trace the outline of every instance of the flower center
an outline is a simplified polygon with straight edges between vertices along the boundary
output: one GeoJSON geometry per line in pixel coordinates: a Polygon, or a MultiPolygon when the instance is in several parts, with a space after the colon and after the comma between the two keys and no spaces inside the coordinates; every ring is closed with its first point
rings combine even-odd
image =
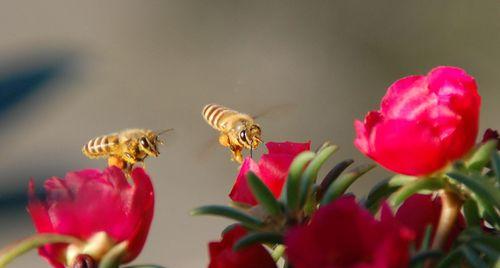
{"type": "Polygon", "coordinates": [[[91,236],[84,245],[77,245],[73,244],[69,245],[66,251],[66,262],[71,268],[79,255],[87,255],[91,258],[97,262],[99,262],[102,258],[116,243],[109,235],[104,232],[98,232],[91,236]]]}

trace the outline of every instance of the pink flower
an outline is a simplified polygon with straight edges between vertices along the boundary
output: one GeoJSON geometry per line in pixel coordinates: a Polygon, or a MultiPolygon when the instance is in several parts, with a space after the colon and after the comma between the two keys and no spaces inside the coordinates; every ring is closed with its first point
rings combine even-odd
{"type": "Polygon", "coordinates": [[[313,216],[309,224],[290,229],[285,236],[286,252],[288,258],[294,268],[392,268],[407,267],[409,259],[409,241],[414,238],[411,231],[398,225],[386,206],[383,211],[382,219],[378,221],[366,210],[360,207],[352,196],[341,198],[328,205],[321,207],[313,216]]]}
{"type": "Polygon", "coordinates": [[[410,175],[422,175],[434,172],[444,167],[449,162],[460,158],[470,150],[474,144],[478,130],[479,111],[481,99],[478,94],[475,80],[462,69],[455,67],[437,67],[429,72],[426,76],[411,76],[400,79],[390,86],[382,101],[380,111],[370,111],[363,122],[356,120],[355,125],[357,136],[354,143],[359,150],[386,168],[398,173],[410,175]]]}
{"type": "Polygon", "coordinates": [[[251,205],[256,205],[257,203],[247,183],[246,176],[249,171],[254,172],[266,185],[274,195],[276,197],[280,196],[284,183],[286,180],[289,168],[294,158],[300,153],[310,149],[310,142],[303,143],[285,142],[267,142],[266,146],[269,152],[263,155],[262,156],[258,163],[248,157],[246,158],[241,166],[238,176],[232,189],[229,195],[232,200],[236,202],[245,203],[251,205]]]}
{"type": "Polygon", "coordinates": [[[33,180],[29,183],[29,191],[30,199],[28,209],[38,233],[54,233],[74,236],[86,242],[84,246],[54,244],[45,246],[39,249],[39,254],[46,259],[55,267],[62,267],[71,265],[79,254],[88,254],[97,261],[108,250],[113,246],[124,241],[128,242],[124,263],[133,260],[141,251],[146,239],[153,216],[154,204],[154,193],[152,184],[149,177],[142,168],[135,168],[131,174],[133,185],[129,183],[121,170],[115,167],[109,167],[102,172],[94,169],[90,169],[68,173],[64,179],[53,177],[45,181],[46,199],[41,201],[35,196],[33,180]]]}
{"type": "Polygon", "coordinates": [[[255,244],[236,251],[233,250],[234,244],[248,232],[241,226],[237,226],[224,234],[222,240],[219,242],[213,242],[209,243],[209,249],[210,259],[209,268],[253,268],[257,267],[262,268],[276,268],[276,265],[269,253],[261,244],[255,244]]]}
{"type": "MultiPolygon", "coordinates": [[[[432,237],[434,237],[437,228],[441,213],[441,198],[434,198],[430,195],[415,194],[407,199],[398,210],[395,216],[397,221],[406,227],[414,231],[416,235],[416,248],[419,249],[421,245],[426,229],[428,225],[432,225],[432,237]]],[[[462,215],[460,215],[457,222],[451,231],[445,244],[445,249],[448,250],[451,246],[453,242],[459,234],[465,227],[465,223],[462,215]]]]}

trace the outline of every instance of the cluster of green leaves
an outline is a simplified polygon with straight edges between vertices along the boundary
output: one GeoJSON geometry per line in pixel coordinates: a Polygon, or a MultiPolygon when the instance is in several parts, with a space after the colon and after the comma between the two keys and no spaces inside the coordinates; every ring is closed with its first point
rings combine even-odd
{"type": "Polygon", "coordinates": [[[452,185],[462,192],[464,198],[464,202],[462,210],[466,221],[467,227],[460,235],[455,242],[454,247],[448,254],[441,259],[438,267],[449,267],[463,263],[467,263],[472,267],[500,267],[500,155],[497,149],[497,141],[490,141],[479,147],[470,158],[463,162],[456,163],[451,171],[446,174],[446,177],[452,185]]]}
{"type": "Polygon", "coordinates": [[[348,172],[344,172],[353,162],[353,160],[345,160],[334,166],[321,181],[318,181],[318,175],[321,168],[324,164],[337,150],[337,146],[326,143],[315,152],[311,151],[303,152],[296,157],[290,167],[287,180],[280,197],[276,198],[258,176],[250,171],[247,175],[247,182],[258,203],[255,207],[236,207],[220,205],[203,206],[195,209],[190,213],[194,215],[211,215],[220,216],[231,219],[246,227],[250,232],[239,240],[234,246],[236,250],[255,243],[266,244],[275,250],[273,256],[279,259],[283,250],[282,244],[284,233],[288,227],[308,221],[313,213],[321,206],[330,203],[345,193],[356,180],[375,166],[373,165],[360,166],[348,172]]]}

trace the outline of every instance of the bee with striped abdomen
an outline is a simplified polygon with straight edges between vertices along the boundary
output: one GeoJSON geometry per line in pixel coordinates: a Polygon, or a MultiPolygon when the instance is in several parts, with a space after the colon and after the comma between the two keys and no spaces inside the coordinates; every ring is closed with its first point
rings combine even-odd
{"type": "Polygon", "coordinates": [[[208,104],[203,108],[202,113],[203,117],[209,125],[220,132],[219,143],[224,146],[229,148],[232,153],[232,159],[240,163],[243,161],[242,150],[245,148],[252,150],[258,147],[258,145],[262,142],[261,135],[261,128],[250,115],[238,112],[217,104],[208,104]]]}
{"type": "Polygon", "coordinates": [[[165,143],[158,136],[173,129],[163,130],[165,131],[157,132],[147,129],[128,129],[121,132],[100,136],[93,139],[83,146],[82,151],[84,155],[92,159],[104,157],[108,157],[108,165],[115,165],[125,170],[130,171],[135,163],[139,162],[143,162],[145,158],[149,156],[156,157],[160,154],[156,145],[165,143]]]}

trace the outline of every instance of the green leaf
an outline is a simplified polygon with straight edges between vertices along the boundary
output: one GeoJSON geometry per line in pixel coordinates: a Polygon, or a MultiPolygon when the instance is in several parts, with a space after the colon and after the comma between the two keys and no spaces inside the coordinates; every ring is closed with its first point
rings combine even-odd
{"type": "Polygon", "coordinates": [[[496,152],[497,148],[497,141],[495,140],[490,140],[479,147],[466,162],[466,166],[470,169],[474,170],[479,171],[484,167],[485,167],[490,160],[491,157],[494,152],[496,152]]]}
{"type": "Polygon", "coordinates": [[[391,178],[390,177],[389,184],[391,186],[403,186],[407,184],[415,181],[421,178],[413,176],[411,176],[403,175],[399,174],[397,175],[396,175],[391,178]]]}
{"type": "Polygon", "coordinates": [[[425,250],[427,251],[422,251],[416,254],[411,258],[410,262],[409,267],[416,267],[416,266],[425,263],[423,262],[429,259],[437,259],[443,256],[443,252],[442,252],[438,250],[425,250]]]}
{"type": "Polygon", "coordinates": [[[375,213],[378,209],[381,201],[399,189],[402,186],[396,185],[398,186],[394,186],[390,184],[390,179],[386,179],[382,181],[381,181],[374,186],[369,193],[364,204],[365,207],[369,210],[375,213]]]}
{"type": "Polygon", "coordinates": [[[499,237],[494,237],[482,234],[482,233],[475,235],[471,235],[471,242],[474,243],[478,243],[486,245],[498,251],[500,251],[500,239],[497,238],[499,237]]]}
{"type": "Polygon", "coordinates": [[[390,196],[389,201],[392,207],[396,207],[403,203],[407,198],[416,193],[423,190],[436,190],[442,188],[444,185],[442,178],[436,178],[430,177],[428,178],[420,178],[416,180],[411,181],[407,183],[396,192],[390,196]]]}
{"type": "Polygon", "coordinates": [[[472,266],[472,267],[481,268],[488,268],[488,266],[480,257],[477,252],[476,252],[470,247],[466,245],[463,245],[461,248],[464,255],[466,259],[472,266]]]}
{"type": "Polygon", "coordinates": [[[317,154],[315,158],[313,158],[305,170],[302,176],[300,188],[299,203],[299,207],[301,207],[305,204],[308,195],[314,182],[321,167],[324,163],[339,147],[335,145],[329,145],[322,148],[317,154]]]}
{"type": "Polygon", "coordinates": [[[490,185],[485,185],[482,180],[475,178],[470,177],[461,173],[453,172],[449,172],[451,173],[447,173],[447,176],[456,181],[462,184],[466,187],[472,192],[473,192],[477,199],[480,199],[487,203],[491,204],[495,207],[500,208],[500,191],[499,191],[490,185]],[[494,193],[491,191],[495,191],[494,193]]]}
{"type": "Polygon", "coordinates": [[[242,226],[241,225],[240,223],[235,223],[231,224],[225,227],[221,233],[223,235],[232,230],[238,226],[242,226]]]}
{"type": "Polygon", "coordinates": [[[476,242],[474,243],[472,243],[472,248],[473,247],[479,251],[479,252],[484,253],[486,257],[492,261],[496,261],[500,260],[500,251],[496,250],[497,249],[492,248],[487,245],[476,242]]]}
{"type": "Polygon", "coordinates": [[[317,200],[321,200],[324,194],[331,184],[334,181],[340,176],[342,172],[354,162],[354,160],[350,159],[348,159],[341,162],[336,165],[330,170],[322,181],[319,187],[318,186],[317,196],[317,200]]]}
{"type": "Polygon", "coordinates": [[[365,165],[357,168],[352,171],[347,173],[343,175],[331,184],[324,195],[321,201],[321,205],[325,205],[329,203],[337,198],[343,194],[353,182],[367,172],[375,167],[375,165],[365,165]]]}
{"type": "Polygon", "coordinates": [[[467,199],[464,203],[463,208],[465,218],[468,226],[478,226],[481,224],[481,220],[479,215],[479,211],[477,205],[475,201],[471,199],[467,199]]]}
{"type": "Polygon", "coordinates": [[[283,242],[283,237],[281,234],[268,232],[257,232],[255,233],[251,233],[246,235],[240,239],[234,244],[233,248],[236,252],[237,251],[243,248],[257,243],[262,244],[282,244],[283,242]]]}
{"type": "Polygon", "coordinates": [[[79,245],[84,243],[80,240],[72,236],[55,234],[46,233],[44,234],[37,234],[14,243],[14,244],[8,246],[0,251],[0,267],[5,267],[9,263],[19,256],[26,253],[31,250],[41,247],[47,244],[63,243],[64,244],[72,244],[79,245]]]}
{"type": "Polygon", "coordinates": [[[265,210],[267,210],[270,215],[277,216],[282,214],[281,204],[276,200],[272,193],[262,181],[261,179],[257,177],[254,172],[247,172],[247,181],[251,191],[255,197],[265,210]]]}
{"type": "Polygon", "coordinates": [[[230,207],[217,205],[209,205],[207,206],[203,206],[195,209],[191,211],[191,215],[195,216],[196,215],[209,215],[220,216],[235,220],[250,228],[258,229],[264,225],[262,221],[239,210],[230,207]]]}
{"type": "Polygon", "coordinates": [[[498,153],[494,153],[491,160],[492,168],[496,174],[497,182],[500,183],[500,154],[498,153]]]}
{"type": "Polygon", "coordinates": [[[312,152],[308,151],[307,152],[303,152],[298,155],[293,161],[290,167],[288,178],[286,184],[286,191],[282,191],[287,195],[282,199],[285,200],[288,207],[292,210],[298,209],[299,205],[299,200],[300,180],[304,169],[309,162],[314,158],[316,154],[312,152]]]}
{"type": "Polygon", "coordinates": [[[461,248],[457,248],[452,251],[440,261],[437,267],[438,268],[445,268],[454,267],[453,264],[455,264],[461,260],[462,254],[461,248]]]}
{"type": "Polygon", "coordinates": [[[122,258],[124,257],[127,252],[128,245],[128,241],[123,241],[112,248],[104,255],[99,264],[99,268],[118,268],[119,266],[122,262],[122,258]]]}
{"type": "Polygon", "coordinates": [[[432,225],[430,224],[428,224],[425,229],[423,238],[421,248],[420,250],[423,251],[425,251],[430,248],[429,247],[431,242],[432,234],[432,225]]]}

